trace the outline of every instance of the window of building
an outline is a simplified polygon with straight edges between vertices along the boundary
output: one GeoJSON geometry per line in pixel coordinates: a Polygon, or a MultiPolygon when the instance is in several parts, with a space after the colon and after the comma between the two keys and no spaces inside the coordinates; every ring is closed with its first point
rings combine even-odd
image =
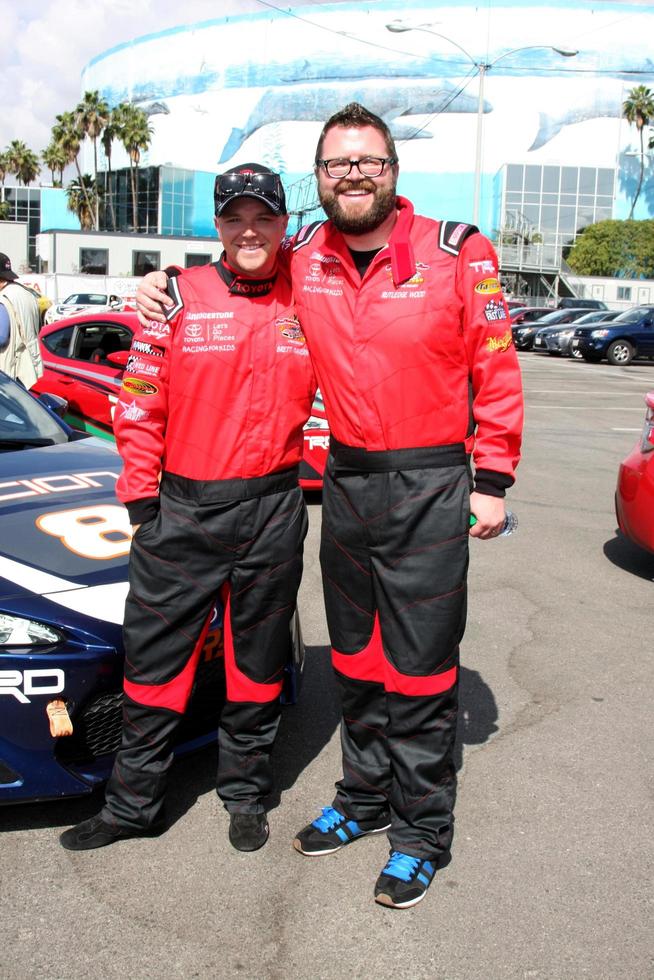
{"type": "Polygon", "coordinates": [[[108,275],[108,264],[109,250],[97,248],[80,248],[79,253],[79,267],[81,273],[104,275],[108,275]]]}
{"type": "Polygon", "coordinates": [[[542,167],[529,165],[525,169],[525,192],[533,192],[539,194],[541,189],[541,181],[542,167]]]}
{"type": "Polygon", "coordinates": [[[135,276],[143,276],[150,272],[160,269],[160,252],[156,251],[133,251],[132,274],[135,276]]]}
{"type": "Polygon", "coordinates": [[[185,267],[188,268],[205,265],[211,263],[212,257],[210,253],[187,253],[185,256],[185,267]]]}
{"type": "Polygon", "coordinates": [[[559,187],[560,168],[553,166],[545,166],[543,169],[543,192],[558,193],[559,187]]]}
{"type": "Polygon", "coordinates": [[[594,196],[596,188],[596,170],[593,168],[588,168],[582,167],[579,171],[579,191],[580,195],[592,195],[594,196]]]}
{"type": "Polygon", "coordinates": [[[631,287],[623,286],[617,286],[617,299],[630,301],[631,299],[632,290],[631,287]]]}
{"type": "Polygon", "coordinates": [[[522,192],[524,167],[521,165],[507,165],[507,191],[520,194],[522,192]]]}
{"type": "Polygon", "coordinates": [[[578,169],[575,167],[563,167],[561,175],[561,194],[576,194],[578,181],[578,169]]]}

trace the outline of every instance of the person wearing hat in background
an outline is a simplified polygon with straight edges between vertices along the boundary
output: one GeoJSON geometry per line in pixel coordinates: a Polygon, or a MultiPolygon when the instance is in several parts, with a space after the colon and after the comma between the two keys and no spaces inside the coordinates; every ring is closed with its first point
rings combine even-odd
{"type": "Polygon", "coordinates": [[[195,268],[167,270],[173,304],[165,323],[148,322],[135,332],[115,416],[115,436],[124,464],[116,495],[127,506],[133,529],[124,629],[125,665],[123,735],[101,813],[62,833],[61,844],[72,851],[100,847],[128,837],[149,836],[162,830],[166,776],[172,760],[172,741],[191,692],[196,666],[219,593],[223,600],[227,697],[219,725],[217,791],[230,815],[229,840],[239,850],[256,850],[266,842],[269,831],[263,800],[272,787],[270,754],[279,723],[282,683],[301,572],[307,514],[297,475],[303,448],[303,426],[309,416],[316,386],[304,338],[295,314],[289,275],[277,262],[288,219],[280,176],[259,164],[244,164],[218,176],[214,184],[215,224],[224,249],[217,263],[195,268]]]}
{"type": "Polygon", "coordinates": [[[11,261],[7,255],[0,252],[0,369],[23,384],[25,388],[30,389],[43,373],[43,367],[38,338],[40,323],[40,316],[38,304],[32,292],[18,282],[18,277],[11,267],[11,261]]]}

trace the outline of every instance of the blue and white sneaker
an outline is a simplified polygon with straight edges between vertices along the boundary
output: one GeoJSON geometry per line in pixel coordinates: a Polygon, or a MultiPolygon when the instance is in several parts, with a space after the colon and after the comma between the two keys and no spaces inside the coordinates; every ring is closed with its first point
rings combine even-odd
{"type": "Polygon", "coordinates": [[[399,851],[392,851],[389,861],[383,869],[375,885],[375,901],[386,906],[399,909],[411,908],[423,899],[437,869],[433,862],[417,858],[399,851]]]}
{"type": "Polygon", "coordinates": [[[383,816],[374,821],[360,821],[350,820],[343,814],[329,806],[322,808],[322,815],[300,831],[293,842],[294,849],[307,856],[319,856],[333,853],[352,841],[367,835],[383,832],[391,826],[388,816],[383,816]]]}

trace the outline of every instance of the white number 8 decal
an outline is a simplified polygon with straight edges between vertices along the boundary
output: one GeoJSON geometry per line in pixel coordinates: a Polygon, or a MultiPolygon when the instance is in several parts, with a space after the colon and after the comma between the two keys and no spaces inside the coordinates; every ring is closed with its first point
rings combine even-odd
{"type": "Polygon", "coordinates": [[[36,521],[37,526],[46,533],[60,539],[65,547],[76,554],[89,559],[107,560],[128,555],[132,538],[131,528],[127,511],[124,507],[116,505],[99,505],[53,512],[42,515],[36,521]]]}

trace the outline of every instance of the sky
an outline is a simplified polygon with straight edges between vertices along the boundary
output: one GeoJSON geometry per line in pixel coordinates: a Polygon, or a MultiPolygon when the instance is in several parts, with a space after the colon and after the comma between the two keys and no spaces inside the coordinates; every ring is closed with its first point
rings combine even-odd
{"type": "MultiPolygon", "coordinates": [[[[0,19],[3,41],[0,51],[0,89],[3,93],[3,107],[0,116],[0,152],[14,139],[22,140],[38,155],[48,145],[57,113],[74,109],[81,97],[81,74],[84,67],[92,58],[117,44],[170,27],[213,19],[236,13],[263,12],[271,5],[261,0],[184,0],[123,0],[0,0],[0,19]]],[[[278,5],[287,8],[299,5],[300,0],[283,0],[278,5]]],[[[317,4],[321,0],[301,0],[303,6],[317,4]]]]}

